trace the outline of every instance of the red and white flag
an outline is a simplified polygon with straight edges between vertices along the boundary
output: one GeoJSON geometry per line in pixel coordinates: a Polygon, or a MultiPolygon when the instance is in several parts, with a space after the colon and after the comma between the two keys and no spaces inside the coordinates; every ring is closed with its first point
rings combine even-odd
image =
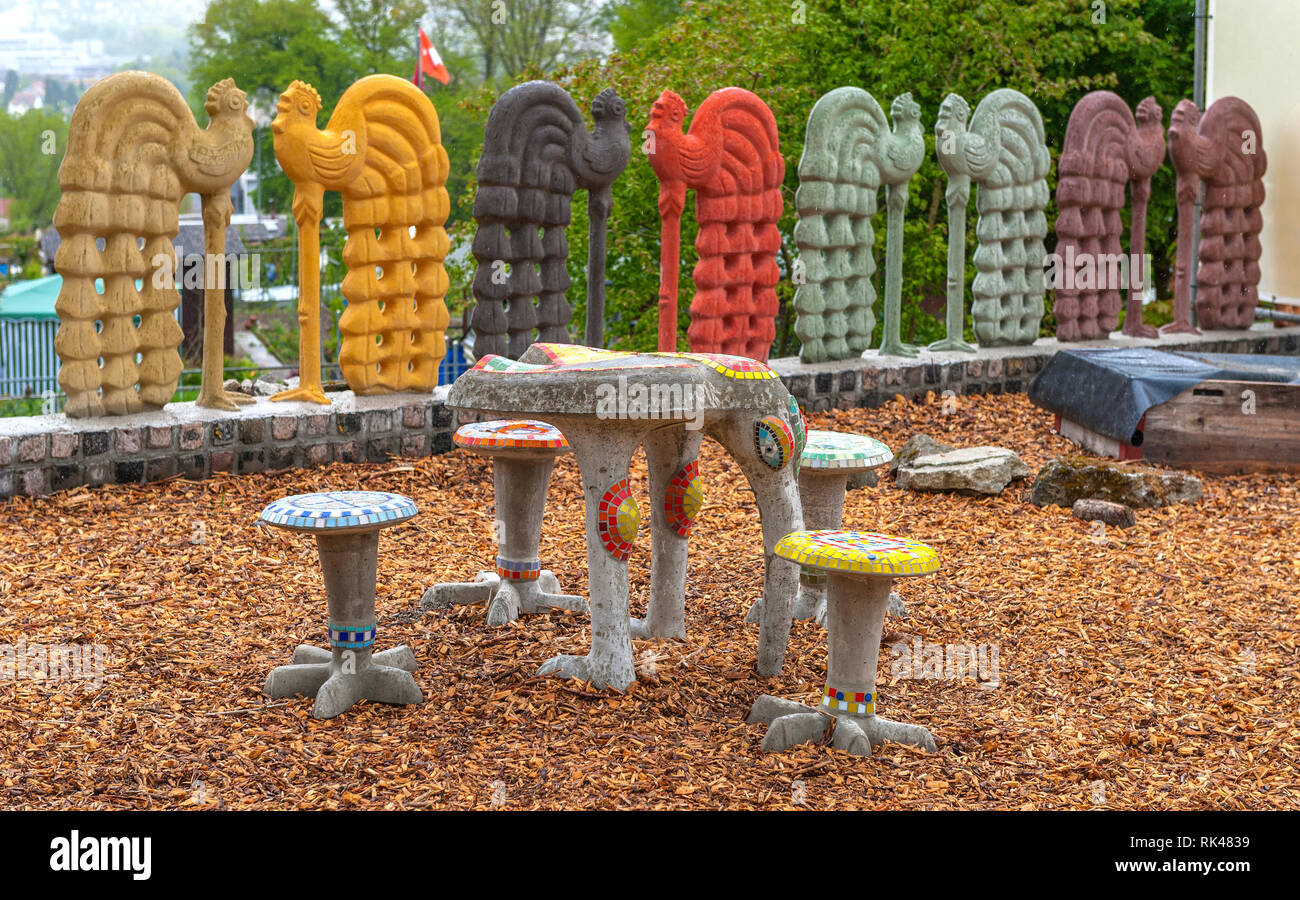
{"type": "Polygon", "coordinates": [[[445,85],[450,83],[450,75],[439,54],[432,44],[421,26],[418,30],[418,53],[413,80],[417,87],[422,87],[422,76],[427,75],[436,79],[445,85]]]}

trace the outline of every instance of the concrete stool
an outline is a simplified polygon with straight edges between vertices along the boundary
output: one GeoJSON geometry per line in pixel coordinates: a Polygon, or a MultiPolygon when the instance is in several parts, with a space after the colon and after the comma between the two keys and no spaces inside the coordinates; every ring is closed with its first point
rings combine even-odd
{"type": "Polygon", "coordinates": [[[560,586],[552,571],[542,569],[538,553],[547,492],[556,456],[569,452],[569,445],[561,431],[545,422],[529,420],[500,420],[463,425],[454,433],[454,444],[493,459],[494,492],[496,507],[498,552],[494,572],[479,572],[473,582],[437,584],[426,591],[421,601],[421,608],[438,609],[456,605],[487,603],[487,625],[496,626],[518,619],[521,613],[534,614],[553,607],[585,612],[588,607],[585,598],[560,593],[560,586]]]}
{"type": "Polygon", "coordinates": [[[787,699],[764,695],[754,703],[745,722],[770,726],[761,745],[764,751],[778,752],[800,743],[822,739],[834,723],[832,746],[866,757],[885,739],[936,751],[933,735],[923,727],[890,721],[876,716],[876,675],[883,620],[893,578],[928,574],[938,569],[938,558],[932,548],[914,541],[867,532],[839,531],[802,531],[785,536],[775,547],[776,555],[827,574],[826,625],[828,636],[827,679],[819,711],[787,699]]]}
{"type": "MultiPolygon", "coordinates": [[[[810,429],[800,459],[798,483],[806,530],[837,530],[842,527],[844,502],[850,477],[888,463],[893,458],[891,449],[881,441],[861,435],[810,429]]],[[[813,619],[824,625],[826,575],[801,567],[799,590],[794,605],[793,619],[813,619]]],[[[761,598],[750,610],[746,621],[758,622],[761,611],[761,598]]],[[[893,594],[889,611],[898,613],[902,605],[902,600],[893,594]]]]}
{"type": "Polygon", "coordinates": [[[414,501],[402,495],[370,491],[339,491],[291,496],[271,503],[261,514],[261,523],[315,535],[328,598],[330,650],[302,644],[294,652],[292,664],[272,669],[263,691],[274,699],[302,694],[316,698],[312,716],[319,719],[335,717],[361,700],[403,705],[423,702],[422,694],[410,673],[418,667],[411,649],[405,645],[372,654],[376,634],[375,595],[379,530],[411,519],[418,512],[414,501]]]}

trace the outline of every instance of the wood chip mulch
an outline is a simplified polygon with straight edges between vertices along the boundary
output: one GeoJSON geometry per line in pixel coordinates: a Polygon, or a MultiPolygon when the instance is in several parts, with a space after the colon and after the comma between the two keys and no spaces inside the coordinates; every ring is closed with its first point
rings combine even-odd
{"type": "MultiPolygon", "coordinates": [[[[990,499],[900,491],[889,477],[848,495],[845,525],[921,539],[940,551],[940,573],[899,583],[911,614],[886,620],[878,704],[882,715],[928,726],[940,745],[934,756],[887,743],[869,760],[811,744],[774,755],[760,752],[763,728],[742,723],[751,702],[765,692],[816,703],[824,674],[824,632],[812,622],[795,622],[784,673],[766,680],[754,672],[757,628],[742,621],[761,586],[761,541],[754,499],[720,446],[707,441],[700,460],[710,494],[692,543],[685,642],[635,642],[643,679],[624,694],[534,675],[556,653],[586,653],[588,617],[560,612],[488,629],[480,607],[422,616],[415,608],[426,586],[470,578],[494,556],[490,464],[467,454],[211,480],[88,490],[0,502],[0,642],[104,644],[109,652],[103,684],[0,680],[0,808],[844,808],[1155,809],[1294,808],[1300,804],[1296,596],[1300,578],[1300,490],[1295,475],[1207,477],[1203,502],[1138,513],[1136,528],[1099,533],[1064,509],[1028,504],[1029,479],[990,499]],[[425,703],[415,708],[363,703],[332,721],[313,720],[310,698],[270,701],[260,693],[265,676],[301,642],[323,643],[327,609],[313,540],[253,524],[265,503],[287,494],[340,487],[396,490],[418,500],[421,516],[381,536],[378,582],[379,647],[412,646],[425,703]],[[894,644],[998,645],[998,677],[912,678],[890,673],[894,644]]],[[[1023,396],[962,397],[954,411],[933,398],[814,417],[810,425],[869,433],[897,448],[916,431],[962,447],[990,443],[1015,449],[1033,467],[1074,449],[1023,396]]],[[[550,490],[542,554],[568,592],[586,591],[581,493],[572,457],[561,460],[550,490]]],[[[631,563],[633,612],[642,613],[649,579],[649,537],[643,529],[631,563]]],[[[647,510],[644,459],[637,454],[632,483],[647,510]]]]}

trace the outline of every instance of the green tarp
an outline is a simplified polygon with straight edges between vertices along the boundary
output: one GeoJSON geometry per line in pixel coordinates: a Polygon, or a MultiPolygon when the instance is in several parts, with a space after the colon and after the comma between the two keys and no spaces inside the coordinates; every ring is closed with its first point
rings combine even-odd
{"type": "Polygon", "coordinates": [[[62,285],[62,277],[56,274],[41,278],[12,283],[0,293],[0,318],[13,319],[56,319],[55,303],[62,285]]]}

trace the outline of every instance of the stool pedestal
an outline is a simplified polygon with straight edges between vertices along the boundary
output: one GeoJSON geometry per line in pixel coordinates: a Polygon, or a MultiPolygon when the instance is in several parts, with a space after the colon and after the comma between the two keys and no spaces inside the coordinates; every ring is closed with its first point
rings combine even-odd
{"type": "Polygon", "coordinates": [[[301,694],[316,697],[312,715],[319,719],[335,717],[362,700],[402,705],[421,703],[423,696],[411,673],[418,667],[411,649],[404,645],[378,653],[373,652],[376,620],[374,607],[378,532],[316,536],[328,598],[331,650],[302,644],[295,651],[292,664],[276,668],[268,675],[263,692],[275,699],[301,694]]]}
{"type": "MultiPolygon", "coordinates": [[[[785,698],[763,695],[752,706],[745,722],[769,726],[762,743],[763,751],[778,752],[801,743],[823,740],[832,726],[831,746],[866,757],[885,739],[935,752],[935,739],[925,727],[888,720],[876,715],[876,675],[883,622],[889,602],[893,577],[889,575],[837,571],[814,565],[808,567],[826,572],[827,677],[818,709],[785,698]]],[[[813,535],[867,537],[855,532],[804,532],[789,536],[813,535]]],[[[790,552],[781,553],[784,543],[778,546],[778,554],[801,561],[790,552]]],[[[925,546],[906,542],[931,553],[925,546]]],[[[906,574],[923,574],[920,569],[906,574]]]]}
{"type": "Polygon", "coordinates": [[[558,580],[551,571],[542,568],[539,556],[540,538],[548,488],[556,456],[569,450],[558,430],[544,423],[524,420],[471,423],[458,430],[454,439],[458,445],[492,459],[496,520],[497,557],[494,571],[479,571],[474,581],[444,583],[428,588],[421,600],[421,609],[436,610],[458,605],[487,604],[486,624],[497,627],[519,618],[521,614],[536,614],[552,607],[583,612],[589,607],[583,597],[561,593],[558,580]]]}
{"type": "Polygon", "coordinates": [[[376,492],[339,492],[293,496],[271,504],[263,513],[262,522],[291,530],[312,533],[316,540],[329,611],[329,649],[304,644],[296,647],[291,664],[272,669],[264,683],[264,693],[276,699],[302,695],[316,697],[312,716],[320,719],[336,717],[362,700],[402,705],[422,703],[422,693],[411,674],[417,667],[413,652],[404,645],[374,653],[376,630],[375,597],[379,530],[415,516],[415,503],[399,495],[376,492]]]}

